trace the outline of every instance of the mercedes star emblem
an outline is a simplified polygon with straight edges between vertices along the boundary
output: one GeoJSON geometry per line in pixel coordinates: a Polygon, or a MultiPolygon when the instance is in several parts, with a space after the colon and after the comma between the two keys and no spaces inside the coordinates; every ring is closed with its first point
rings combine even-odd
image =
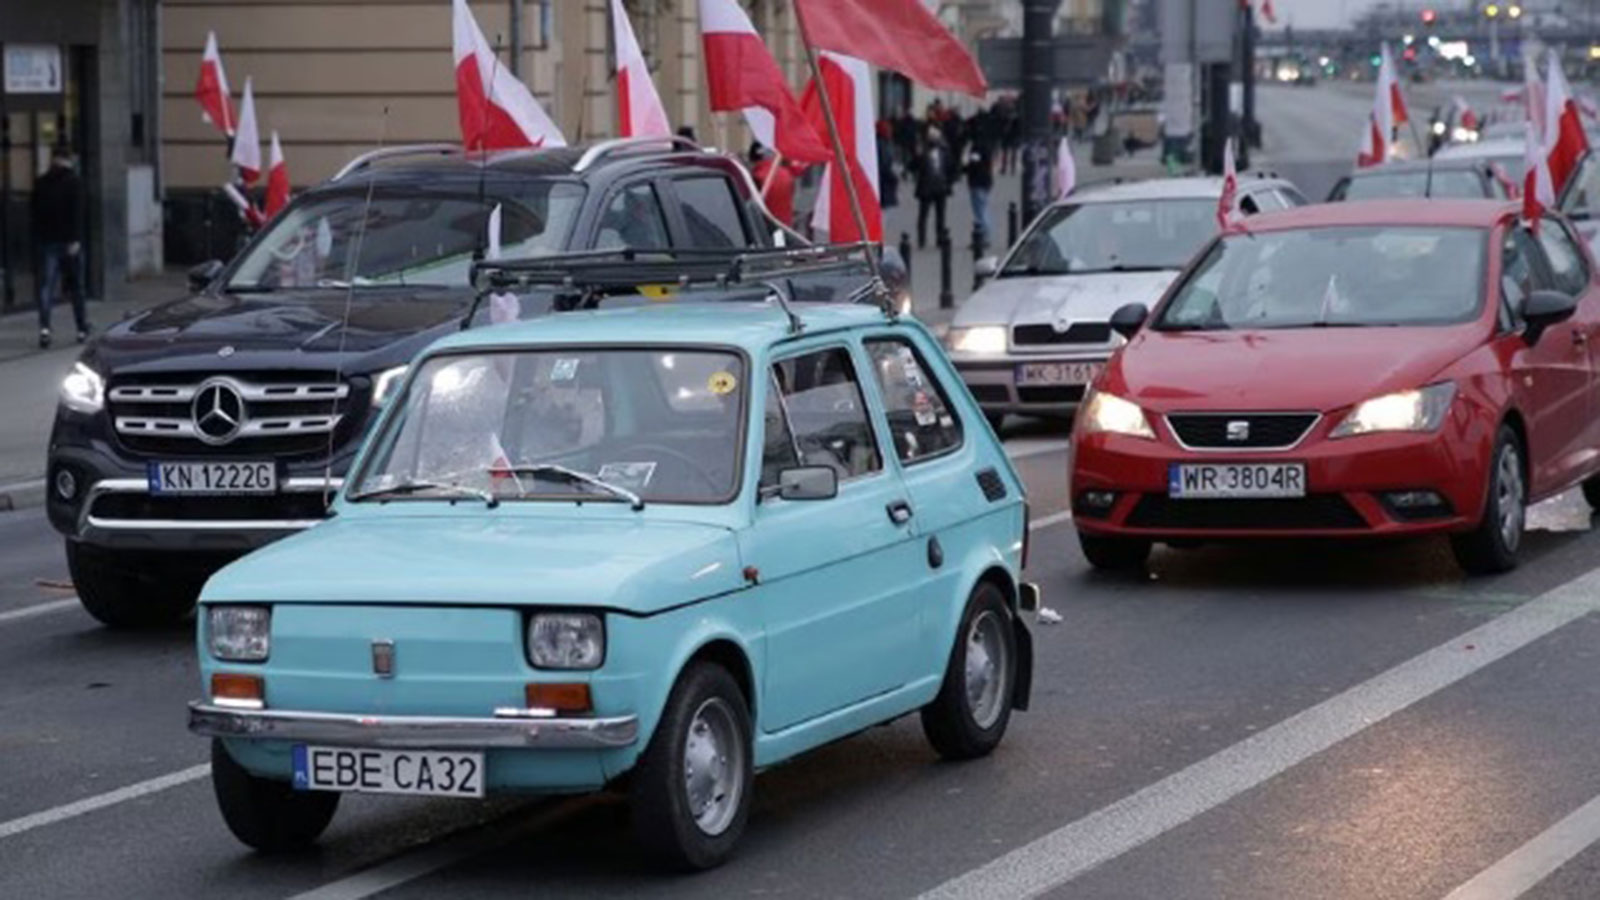
{"type": "Polygon", "coordinates": [[[201,385],[194,398],[191,410],[197,437],[206,444],[217,445],[226,444],[238,436],[244,425],[246,417],[244,400],[237,386],[229,380],[210,380],[201,385]]]}

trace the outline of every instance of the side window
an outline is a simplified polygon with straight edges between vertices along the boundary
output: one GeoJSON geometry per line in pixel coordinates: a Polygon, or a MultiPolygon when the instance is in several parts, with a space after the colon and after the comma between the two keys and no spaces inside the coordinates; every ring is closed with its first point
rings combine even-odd
{"type": "Polygon", "coordinates": [[[1572,216],[1588,218],[1600,212],[1600,156],[1591,153],[1580,166],[1573,178],[1572,183],[1561,205],[1562,210],[1572,216]]]}
{"type": "Polygon", "coordinates": [[[763,446],[760,486],[764,488],[778,486],[781,471],[799,466],[798,451],[790,428],[780,385],[775,373],[770,376],[764,415],[763,446]]]}
{"type": "Polygon", "coordinates": [[[896,454],[903,463],[910,464],[958,448],[962,441],[962,428],[954,417],[945,391],[930,374],[922,359],[909,342],[902,339],[887,338],[868,341],[866,345],[882,395],[896,454]]]}
{"type": "Polygon", "coordinates": [[[881,471],[882,461],[869,422],[861,388],[848,351],[843,348],[829,348],[775,363],[773,374],[800,462],[807,466],[828,466],[834,468],[841,481],[881,471]]]}
{"type": "Polygon", "coordinates": [[[1259,190],[1251,194],[1250,199],[1254,201],[1259,212],[1268,212],[1281,209],[1285,206],[1274,190],[1259,190]]]}
{"type": "Polygon", "coordinates": [[[1538,239],[1549,262],[1555,289],[1574,296],[1580,296],[1588,286],[1589,275],[1581,252],[1573,242],[1565,227],[1558,221],[1548,218],[1543,220],[1538,239]]]}
{"type": "Polygon", "coordinates": [[[749,241],[731,186],[725,178],[716,176],[678,179],[672,183],[678,198],[693,247],[716,249],[746,247],[749,241]]]}
{"type": "Polygon", "coordinates": [[[596,249],[663,249],[671,246],[661,204],[652,185],[643,183],[625,187],[611,199],[600,221],[596,249]]]}

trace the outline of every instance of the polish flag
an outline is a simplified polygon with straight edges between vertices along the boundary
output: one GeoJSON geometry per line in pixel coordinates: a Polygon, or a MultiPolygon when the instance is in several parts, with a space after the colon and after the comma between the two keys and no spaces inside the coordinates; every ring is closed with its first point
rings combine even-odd
{"type": "Polygon", "coordinates": [[[1558,55],[1552,51],[1548,57],[1548,76],[1546,82],[1546,91],[1544,145],[1550,180],[1556,192],[1560,191],[1575,172],[1578,164],[1590,148],[1584,128],[1581,115],[1563,71],[1558,55]]]}
{"type": "Polygon", "coordinates": [[[235,132],[235,118],[229,87],[214,31],[208,31],[195,91],[195,95],[202,108],[202,119],[218,128],[225,136],[232,137],[235,132]]]}
{"type": "Polygon", "coordinates": [[[779,66],[736,0],[698,0],[711,109],[715,112],[741,111],[757,141],[778,150],[786,160],[821,164],[832,157],[827,145],[811,125],[790,90],[779,66]]]}
{"type": "Polygon", "coordinates": [[[989,87],[974,58],[921,0],[794,0],[804,40],[814,47],[856,58],[903,75],[930,88],[956,91],[983,99],[989,87]]]}
{"type": "Polygon", "coordinates": [[[1473,131],[1478,131],[1480,124],[1477,116],[1463,97],[1458,95],[1453,98],[1453,104],[1456,111],[1457,126],[1473,131]]]}
{"type": "Polygon", "coordinates": [[[1260,10],[1261,15],[1266,23],[1275,25],[1277,21],[1273,0],[1263,0],[1260,10]]]}
{"type": "Polygon", "coordinates": [[[1060,141],[1057,152],[1056,185],[1056,196],[1060,199],[1065,199],[1076,187],[1076,171],[1075,162],[1069,138],[1064,135],[1060,141]]]}
{"type": "Polygon", "coordinates": [[[271,133],[269,157],[269,165],[266,189],[264,214],[268,219],[273,218],[287,206],[290,198],[290,180],[278,133],[274,129],[271,133]]]}
{"type": "Polygon", "coordinates": [[[1381,60],[1379,76],[1379,88],[1381,92],[1386,87],[1390,100],[1393,125],[1397,127],[1409,122],[1409,112],[1402,91],[1396,68],[1388,44],[1381,44],[1381,60]]]}
{"type": "Polygon", "coordinates": [[[1398,94],[1398,87],[1394,85],[1392,64],[1385,45],[1378,75],[1373,107],[1366,124],[1366,131],[1358,157],[1357,165],[1362,168],[1382,165],[1388,161],[1395,128],[1397,124],[1395,98],[1398,94]]]}
{"type": "Polygon", "coordinates": [[[1525,85],[1519,94],[1525,109],[1525,115],[1534,125],[1540,143],[1544,142],[1546,129],[1546,87],[1534,64],[1524,66],[1525,85]]]}
{"type": "Polygon", "coordinates": [[[1526,125],[1525,158],[1526,173],[1524,177],[1523,202],[1523,215],[1537,234],[1541,217],[1546,209],[1553,207],[1555,203],[1555,185],[1549,165],[1549,157],[1538,135],[1536,126],[1531,121],[1526,125]]]}
{"type": "Polygon", "coordinates": [[[259,178],[262,170],[261,151],[253,92],[252,78],[247,77],[243,91],[240,114],[230,161],[238,168],[241,177],[246,185],[254,185],[259,178]]]}
{"type": "Polygon", "coordinates": [[[1219,228],[1224,234],[1237,230],[1240,224],[1236,214],[1238,183],[1236,167],[1234,142],[1231,137],[1225,142],[1224,153],[1224,166],[1222,190],[1216,213],[1219,228]]]}
{"type": "Polygon", "coordinates": [[[647,64],[621,0],[611,0],[617,61],[617,90],[620,121],[620,136],[625,137],[670,137],[672,133],[667,114],[649,72],[647,64]]]}
{"type": "MultiPolygon", "coordinates": [[[[836,243],[882,242],[883,227],[878,182],[878,149],[873,98],[873,82],[870,67],[863,61],[825,51],[819,55],[819,70],[833,110],[851,179],[860,202],[868,233],[863,236],[854,216],[846,183],[836,164],[830,162],[824,172],[823,189],[819,191],[813,217],[814,229],[828,232],[829,241],[836,243]]],[[[802,105],[810,119],[814,130],[826,131],[826,124],[816,83],[808,86],[802,105]]]]}
{"type": "Polygon", "coordinates": [[[465,0],[454,0],[453,29],[453,57],[455,65],[459,119],[463,145],[469,151],[566,146],[565,138],[528,89],[504,67],[482,33],[465,0]]]}

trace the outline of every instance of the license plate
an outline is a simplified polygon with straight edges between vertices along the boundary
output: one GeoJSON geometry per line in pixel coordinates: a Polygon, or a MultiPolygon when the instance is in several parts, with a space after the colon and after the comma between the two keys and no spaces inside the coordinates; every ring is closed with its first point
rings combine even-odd
{"type": "Polygon", "coordinates": [[[1099,362],[1048,363],[1026,363],[1018,366],[1016,376],[1019,385],[1055,385],[1060,386],[1089,385],[1099,373],[1103,364],[1099,362]]]}
{"type": "Polygon", "coordinates": [[[210,495],[273,494],[278,490],[276,465],[271,462],[150,462],[147,469],[150,493],[158,495],[210,495]]]}
{"type": "Polygon", "coordinates": [[[484,796],[484,771],[483,754],[479,752],[393,750],[295,745],[293,749],[293,787],[298,790],[323,790],[349,792],[480,798],[484,796]]]}
{"type": "Polygon", "coordinates": [[[1175,499],[1241,498],[1300,498],[1306,495],[1305,466],[1298,463],[1264,464],[1247,463],[1227,464],[1174,464],[1169,465],[1169,495],[1175,499]]]}

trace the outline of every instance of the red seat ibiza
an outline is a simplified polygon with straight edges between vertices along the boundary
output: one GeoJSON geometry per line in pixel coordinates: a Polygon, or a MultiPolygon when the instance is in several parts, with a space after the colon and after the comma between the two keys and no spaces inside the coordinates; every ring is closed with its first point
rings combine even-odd
{"type": "Polygon", "coordinates": [[[1114,325],[1131,339],[1096,381],[1075,425],[1071,484],[1074,519],[1085,555],[1098,568],[1125,568],[1143,565],[1153,543],[1292,536],[1353,537],[1449,534],[1459,563],[1473,573],[1501,572],[1515,566],[1528,504],[1582,483],[1591,505],[1600,505],[1600,283],[1588,252],[1565,221],[1548,217],[1533,231],[1503,202],[1385,201],[1310,207],[1251,219],[1248,232],[1220,237],[1204,250],[1151,314],[1136,305],[1119,310],[1114,325]]]}

